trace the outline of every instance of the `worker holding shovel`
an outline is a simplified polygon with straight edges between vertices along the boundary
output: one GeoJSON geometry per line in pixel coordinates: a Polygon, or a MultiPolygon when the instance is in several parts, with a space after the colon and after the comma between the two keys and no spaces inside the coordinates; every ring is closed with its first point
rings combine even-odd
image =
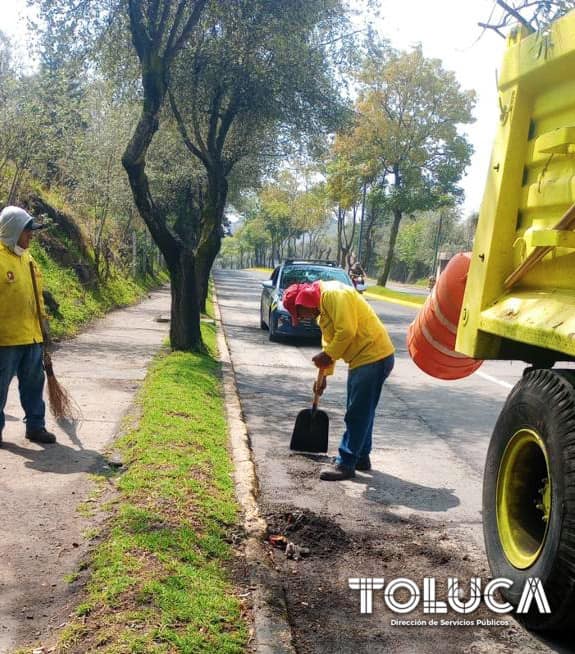
{"type": "MultiPolygon", "coordinates": [[[[39,275],[28,249],[33,232],[42,227],[23,209],[9,205],[0,212],[0,446],[5,421],[4,412],[10,382],[14,376],[18,376],[20,399],[25,413],[26,429],[26,438],[31,441],[46,444],[55,442],[55,435],[45,429],[45,405],[43,399],[43,390],[45,378],[43,367],[43,334],[38,318],[38,312],[30,266],[34,266],[35,276],[39,280],[39,275]]],[[[43,304],[40,308],[43,314],[43,304]]]]}
{"type": "MultiPolygon", "coordinates": [[[[346,429],[341,440],[334,466],[321,471],[320,479],[330,481],[346,480],[355,476],[355,470],[367,471],[371,469],[370,457],[374,419],[383,384],[394,366],[394,348],[387,331],[370,305],[354,288],[335,281],[320,281],[309,284],[294,284],[287,288],[281,300],[295,325],[299,320],[312,318],[317,320],[322,333],[322,351],[313,357],[314,364],[328,375],[332,374],[336,360],[343,359],[349,366],[347,385],[347,401],[345,419],[346,429]]],[[[326,379],[325,375],[320,388],[314,388],[314,392],[321,394],[326,388],[326,379]]]]}

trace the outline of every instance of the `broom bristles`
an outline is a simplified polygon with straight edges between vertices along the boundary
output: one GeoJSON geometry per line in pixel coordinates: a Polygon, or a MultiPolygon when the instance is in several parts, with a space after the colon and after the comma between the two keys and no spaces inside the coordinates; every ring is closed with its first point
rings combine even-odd
{"type": "Polygon", "coordinates": [[[48,396],[50,409],[53,416],[57,419],[65,418],[71,421],[78,420],[79,416],[76,404],[66,390],[60,385],[55,376],[47,376],[48,396]]]}
{"type": "Polygon", "coordinates": [[[47,379],[48,395],[50,409],[53,416],[58,420],[64,418],[71,421],[77,421],[81,418],[79,407],[63,386],[59,383],[54,374],[51,359],[49,355],[45,352],[44,359],[44,367],[47,379]]]}

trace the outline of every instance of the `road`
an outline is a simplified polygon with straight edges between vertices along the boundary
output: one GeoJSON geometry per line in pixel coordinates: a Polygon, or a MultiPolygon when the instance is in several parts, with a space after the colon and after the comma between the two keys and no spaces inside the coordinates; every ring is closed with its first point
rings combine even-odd
{"type": "MultiPolygon", "coordinates": [[[[355,479],[337,483],[319,482],[318,471],[330,458],[289,452],[289,442],[297,411],[309,407],[315,370],[310,360],[319,346],[305,343],[271,343],[259,322],[259,296],[264,273],[219,270],[216,274],[217,294],[259,479],[259,501],[273,533],[282,533],[295,543],[310,548],[310,557],[290,562],[280,550],[273,551],[275,563],[284,574],[288,609],[297,652],[436,652],[439,646],[454,652],[524,652],[567,651],[562,646],[537,641],[507,615],[504,626],[444,627],[393,626],[389,609],[375,592],[373,614],[360,616],[358,593],[348,589],[348,577],[407,577],[421,583],[423,577],[434,575],[440,590],[449,576],[457,576],[465,586],[471,576],[490,578],[483,550],[481,523],[481,489],[483,465],[489,437],[509,390],[522,374],[523,364],[507,362],[486,362],[474,376],[455,382],[441,382],[425,375],[410,361],[404,335],[417,310],[385,302],[371,302],[389,331],[396,348],[396,367],[385,385],[376,420],[371,473],[358,473],[355,479]]],[[[343,426],[346,368],[340,361],[321,401],[330,418],[330,455],[335,455],[343,426]]],[[[408,617],[430,618],[416,611],[408,617]]],[[[495,616],[483,609],[486,618],[495,616]]]]}

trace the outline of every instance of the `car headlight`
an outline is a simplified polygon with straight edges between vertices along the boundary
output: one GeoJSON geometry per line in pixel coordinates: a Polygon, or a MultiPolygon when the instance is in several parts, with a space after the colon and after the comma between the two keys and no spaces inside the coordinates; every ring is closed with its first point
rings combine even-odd
{"type": "Polygon", "coordinates": [[[283,312],[278,314],[277,318],[277,322],[278,328],[287,327],[291,327],[291,319],[290,315],[286,312],[283,312]]]}

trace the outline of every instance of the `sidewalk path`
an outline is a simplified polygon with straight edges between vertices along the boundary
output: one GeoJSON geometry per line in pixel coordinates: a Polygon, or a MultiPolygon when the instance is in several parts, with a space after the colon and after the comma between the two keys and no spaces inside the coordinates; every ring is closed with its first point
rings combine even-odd
{"type": "Polygon", "coordinates": [[[23,413],[18,400],[16,382],[12,385],[6,409],[7,421],[0,450],[0,522],[2,526],[0,545],[0,654],[4,654],[32,640],[41,640],[66,621],[74,603],[74,587],[64,580],[64,575],[73,573],[88,544],[83,533],[92,523],[77,511],[78,504],[87,499],[93,484],[88,474],[104,474],[109,470],[103,451],[117,433],[120,423],[146,373],[147,366],[167,336],[169,325],[155,320],[161,313],[169,312],[171,294],[167,288],[153,292],[141,304],[113,312],[73,340],[63,343],[53,356],[55,372],[58,379],[70,392],[83,411],[83,420],[76,430],[70,429],[65,434],[48,413],[47,427],[57,434],[58,444],[44,447],[29,442],[24,437],[23,413]]]}

